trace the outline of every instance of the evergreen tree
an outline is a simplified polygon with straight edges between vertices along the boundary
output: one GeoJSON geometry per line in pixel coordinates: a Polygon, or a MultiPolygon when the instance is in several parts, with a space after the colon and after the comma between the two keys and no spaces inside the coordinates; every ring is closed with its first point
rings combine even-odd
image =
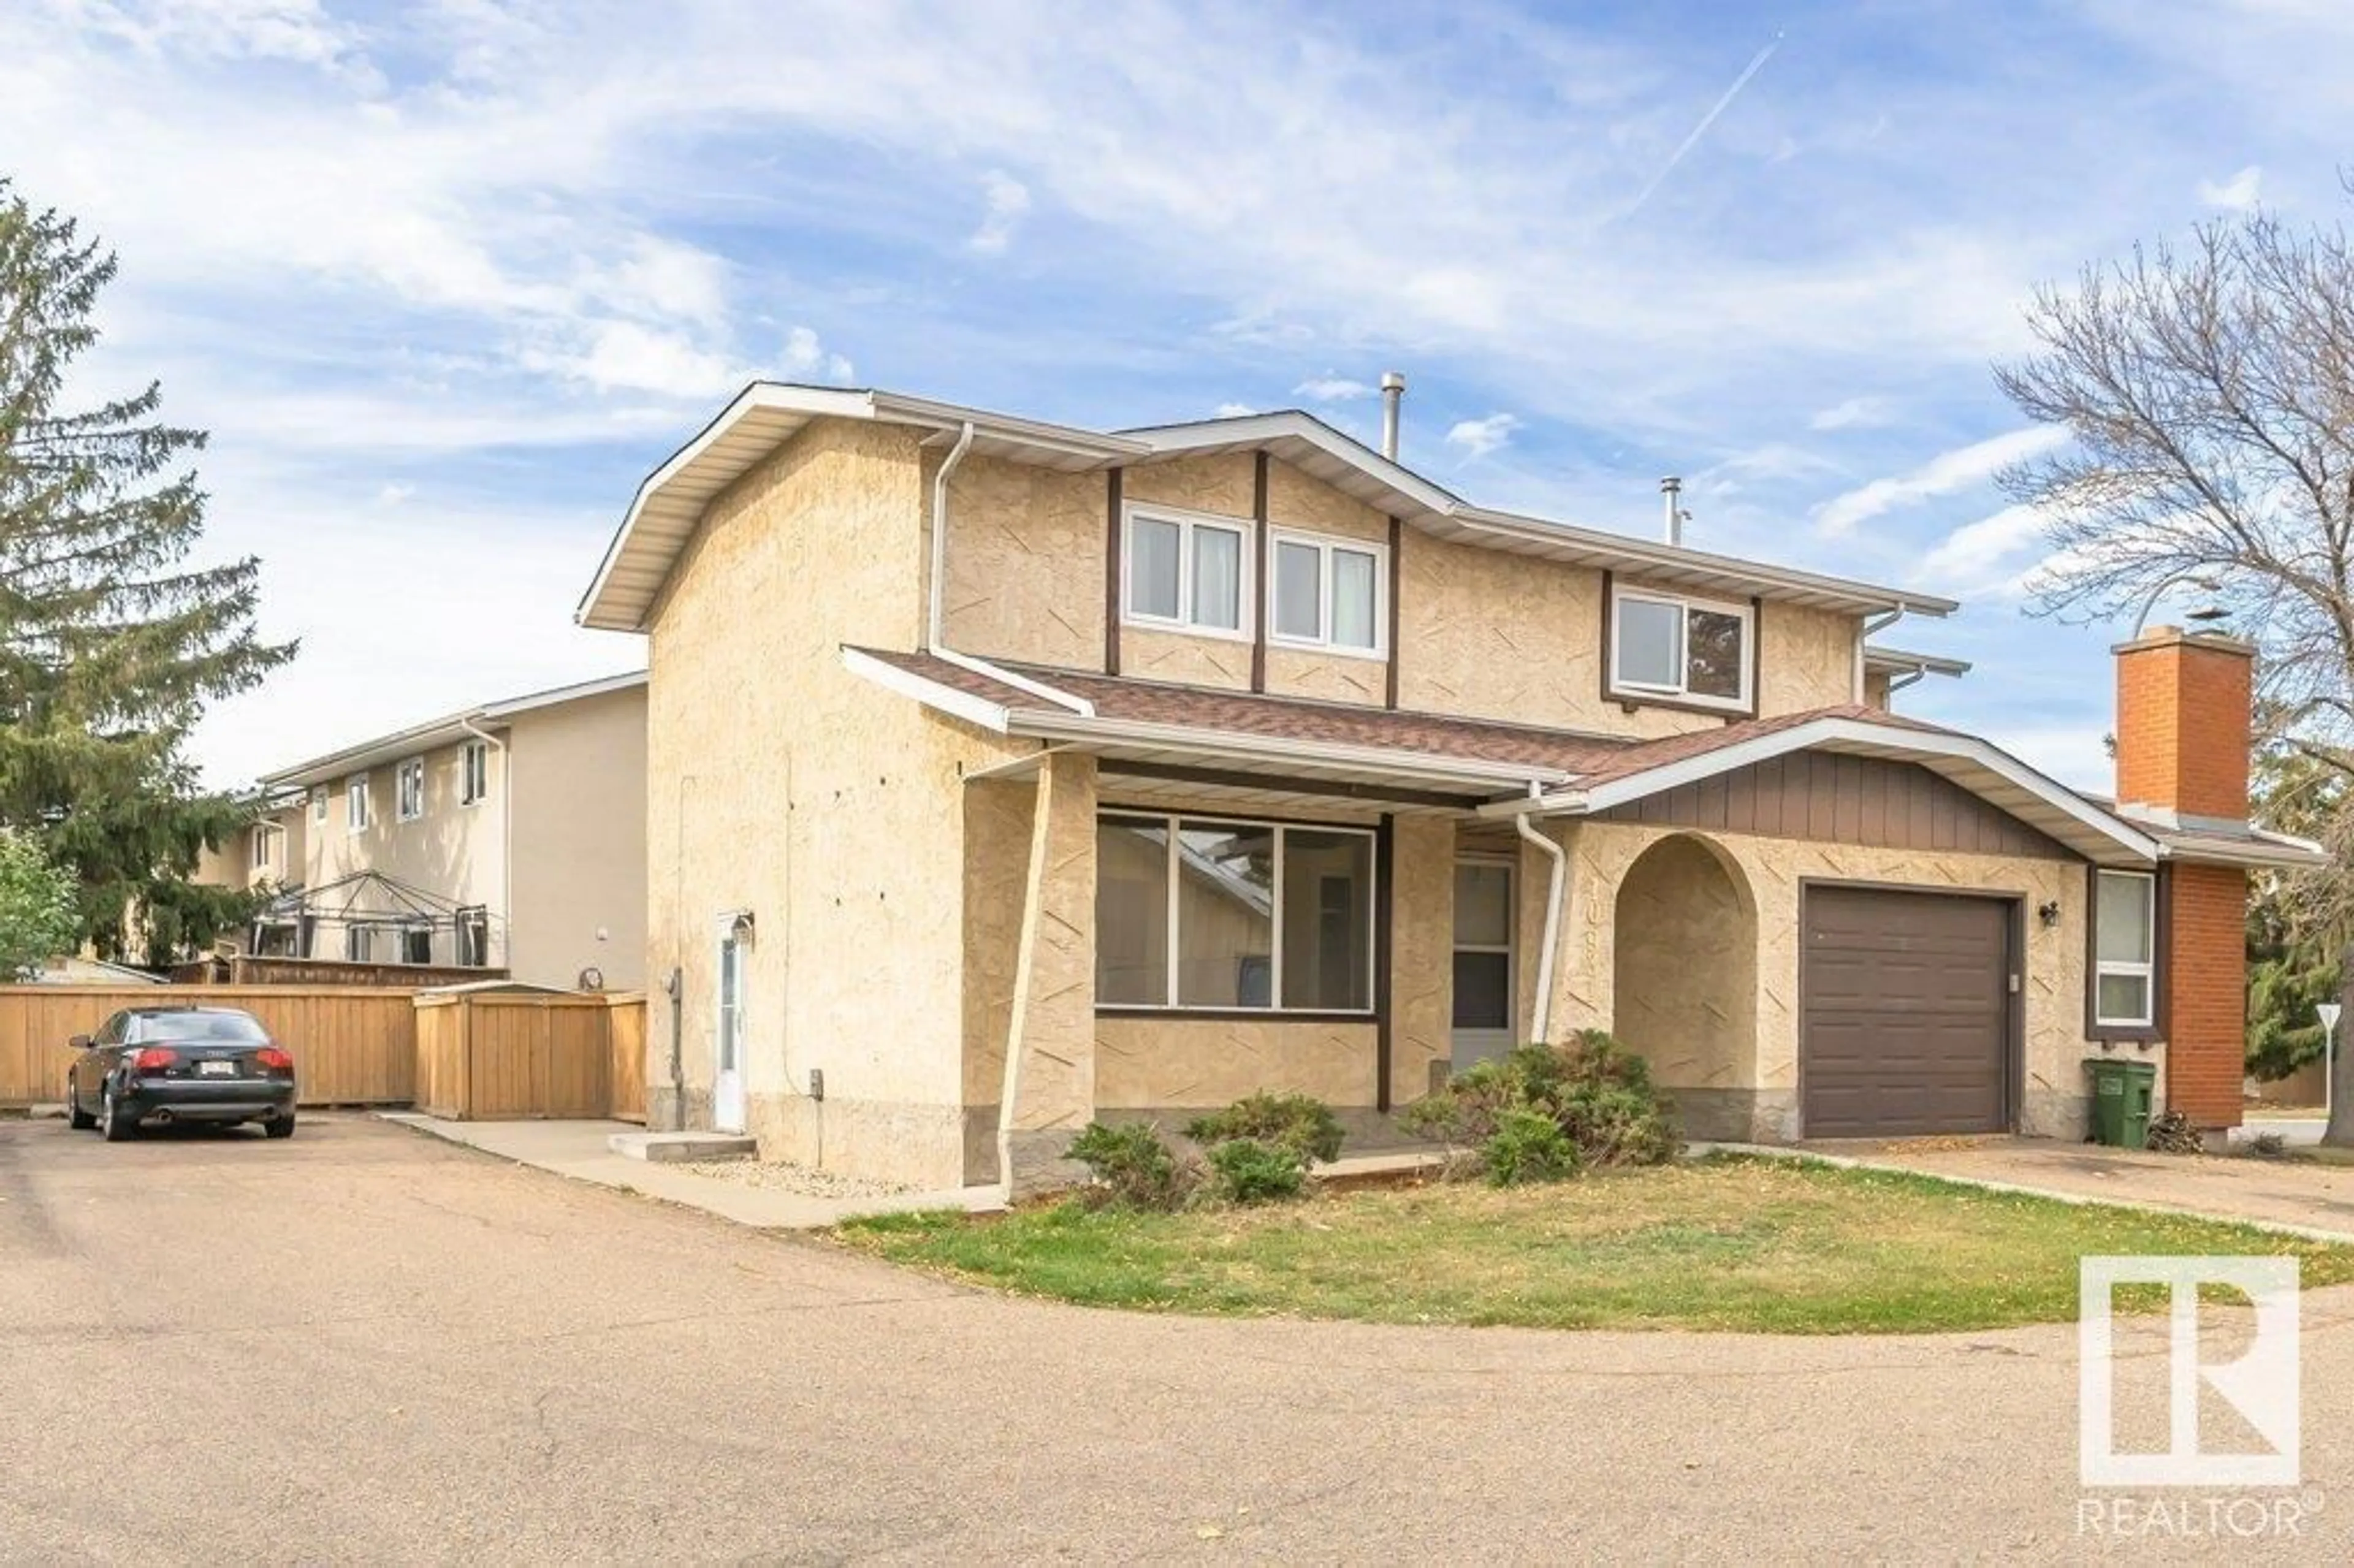
{"type": "Polygon", "coordinates": [[[2325,1036],[2315,1007],[2338,996],[2341,950],[2354,936],[2354,849],[2347,777],[2340,768],[2290,745],[2274,744],[2258,751],[2252,777],[2252,815],[2270,828],[2320,841],[2332,852],[2329,864],[2293,873],[2259,874],[2252,877],[2247,927],[2248,986],[2247,1071],[2263,1080],[2276,1080],[2322,1055],[2325,1036]]]}
{"type": "Polygon", "coordinates": [[[110,958],[124,952],[126,914],[138,927],[136,959],[162,964],[245,916],[244,894],[190,883],[198,857],[249,821],[249,808],[200,789],[183,747],[206,703],[249,688],[295,651],[258,641],[253,626],[259,565],[250,557],[218,566],[195,563],[206,498],[185,460],[205,444],[204,433],[159,421],[160,387],[90,407],[62,408],[69,370],[98,338],[90,313],[116,262],[56,211],[36,210],[0,178],[0,825],[28,835],[75,878],[81,934],[110,958]]]}

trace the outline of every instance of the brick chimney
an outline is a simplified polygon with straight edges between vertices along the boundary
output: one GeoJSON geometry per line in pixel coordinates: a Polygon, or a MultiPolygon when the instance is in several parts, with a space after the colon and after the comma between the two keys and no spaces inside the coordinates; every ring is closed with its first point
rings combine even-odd
{"type": "MultiPolygon", "coordinates": [[[[2116,647],[2116,797],[2120,813],[2159,828],[2211,829],[2241,825],[2248,817],[2254,647],[2221,634],[2191,634],[2167,625],[2116,647]]],[[[2246,872],[2239,867],[2176,858],[2167,862],[2160,881],[2158,1021],[2167,1044],[2167,1102],[2203,1129],[2224,1128],[2240,1123],[2244,1067],[2246,872]]]]}
{"type": "Polygon", "coordinates": [[[2191,825],[2197,818],[2238,824],[2247,818],[2253,646],[2221,634],[2192,634],[2164,625],[2114,649],[2116,663],[2116,798],[2121,807],[2191,825]]]}

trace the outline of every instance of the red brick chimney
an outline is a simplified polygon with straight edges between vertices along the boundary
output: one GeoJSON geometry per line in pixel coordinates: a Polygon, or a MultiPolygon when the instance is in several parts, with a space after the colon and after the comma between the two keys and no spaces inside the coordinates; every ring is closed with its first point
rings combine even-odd
{"type": "MultiPolygon", "coordinates": [[[[2168,625],[2116,646],[2116,795],[2119,811],[2158,829],[2195,830],[2240,827],[2248,816],[2254,648],[2221,634],[2190,634],[2168,625]]],[[[2158,1022],[2168,1047],[2168,1101],[2202,1128],[2229,1128],[2241,1122],[2244,1069],[2246,872],[2241,868],[2178,859],[2168,862],[2160,881],[2158,1022]]]]}

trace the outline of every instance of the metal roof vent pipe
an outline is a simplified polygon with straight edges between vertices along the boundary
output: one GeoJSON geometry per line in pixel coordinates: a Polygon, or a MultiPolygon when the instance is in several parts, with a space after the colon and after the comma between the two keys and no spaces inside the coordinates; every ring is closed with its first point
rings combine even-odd
{"type": "Polygon", "coordinates": [[[1659,486],[1664,501],[1664,540],[1670,546],[1682,546],[1683,524],[1690,519],[1690,514],[1680,507],[1680,497],[1682,482],[1680,477],[1671,475],[1660,479],[1659,486]]]}
{"type": "Polygon", "coordinates": [[[1399,454],[1401,406],[1406,381],[1401,373],[1390,371],[1384,374],[1379,384],[1384,405],[1381,455],[1395,463],[1399,454]]]}

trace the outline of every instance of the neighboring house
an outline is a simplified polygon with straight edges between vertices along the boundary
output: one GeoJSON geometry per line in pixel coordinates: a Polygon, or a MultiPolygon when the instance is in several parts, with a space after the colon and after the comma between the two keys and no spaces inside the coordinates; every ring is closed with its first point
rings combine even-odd
{"type": "Polygon", "coordinates": [[[477,706],[279,770],[262,781],[281,803],[223,851],[221,876],[278,888],[241,946],[255,954],[370,963],[504,968],[516,980],[569,989],[592,977],[615,991],[642,984],[646,902],[645,677],[636,673],[477,706]]]}
{"type": "Polygon", "coordinates": [[[1868,644],[1899,617],[1942,618],[1947,599],[1484,509],[1296,411],[1107,434],[885,394],[756,385],[642,485],[581,607],[581,622],[649,636],[649,975],[672,993],[652,1013],[648,1084],[654,1124],[749,1128],[766,1153],[931,1185],[1040,1176],[1096,1116],[1183,1117],[1259,1088],[1306,1091],[1366,1120],[1516,1042],[1605,1027],[1647,1055],[1696,1136],[1764,1139],[1999,1131],[2083,1136],[2086,1054],[2146,1053],[2167,1068],[2171,1102],[2210,1129],[2239,1118],[2243,908],[2249,868],[2310,863],[2317,851],[2247,826],[2249,649],[2166,629],[2118,650],[2120,808],[2086,800],[1986,742],[1886,711],[1894,688],[1966,665],[1868,644]]]}

